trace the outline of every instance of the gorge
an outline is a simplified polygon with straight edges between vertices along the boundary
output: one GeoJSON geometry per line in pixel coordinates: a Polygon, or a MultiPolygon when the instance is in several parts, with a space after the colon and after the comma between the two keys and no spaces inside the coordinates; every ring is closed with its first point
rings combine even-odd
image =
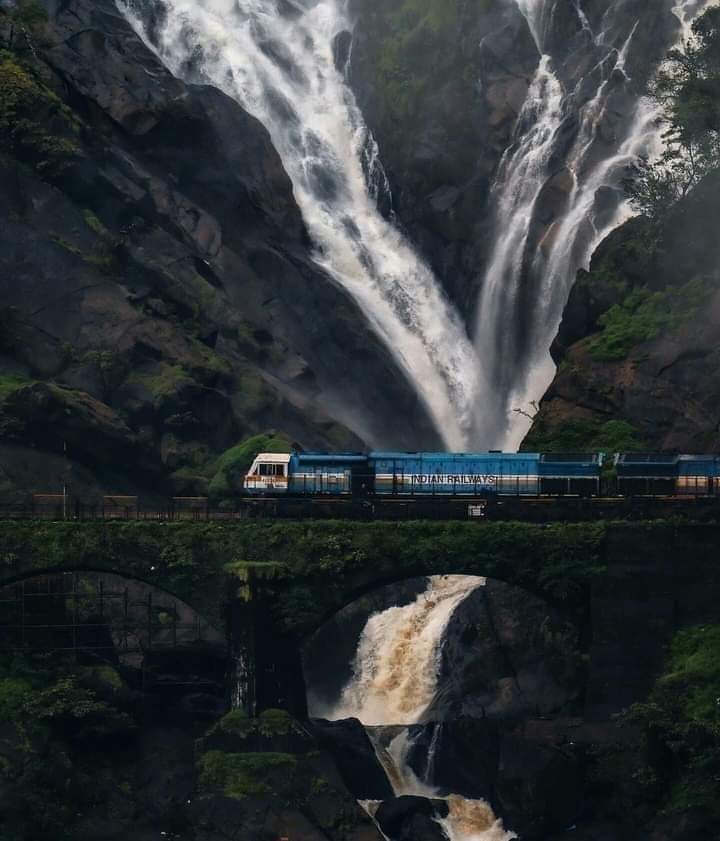
{"type": "MultiPolygon", "coordinates": [[[[716,0],[0,0],[0,841],[506,841],[701,841],[720,836],[718,513],[715,500],[645,501],[532,498],[530,506],[458,506],[462,520],[422,518],[403,499],[386,522],[365,498],[343,520],[323,519],[314,499],[286,519],[236,504],[257,453],[519,449],[558,454],[621,451],[720,452],[720,9],[716,0]]],[[[415,477],[429,487],[449,477],[439,472],[415,477]]],[[[615,479],[609,457],[601,478],[615,479]]]]}
{"type": "MultiPolygon", "coordinates": [[[[572,448],[652,446],[667,439],[641,417],[650,410],[652,384],[631,372],[670,370],[664,360],[678,346],[670,374],[693,369],[668,385],[664,424],[677,425],[673,448],[712,448],[713,402],[702,397],[711,371],[682,337],[616,377],[615,359],[595,362],[592,377],[604,380],[588,395],[570,375],[586,358],[555,370],[568,344],[598,335],[606,310],[628,296],[592,276],[599,303],[586,305],[582,282],[591,263],[633,229],[622,183],[637,156],[658,154],[664,130],[658,103],[643,96],[671,47],[687,39],[691,22],[711,4],[492,0],[475,9],[454,0],[440,11],[428,0],[381,6],[373,1],[166,3],[76,3],[53,5],[30,46],[12,35],[12,16],[4,15],[6,34],[36,66],[13,110],[28,130],[6,142],[3,344],[3,487],[20,499],[36,486],[47,490],[70,464],[79,496],[96,496],[102,491],[212,496],[227,484],[223,466],[238,442],[268,431],[307,449],[515,449],[523,442],[542,394],[548,395],[525,446],[554,447],[566,418],[577,432],[572,448]],[[59,142],[51,162],[43,160],[44,122],[55,119],[59,142]],[[108,473],[99,453],[120,447],[132,455],[108,473]],[[55,296],[47,299],[43,278],[48,264],[60,265],[55,296]],[[48,209],[41,223],[29,221],[27,195],[48,209]],[[704,404],[684,426],[683,405],[704,404]],[[86,434],[68,428],[68,411],[86,434]]],[[[714,290],[712,239],[704,238],[678,271],[703,273],[703,296],[714,290]]],[[[710,213],[711,189],[677,209],[696,228],[710,213]]],[[[661,265],[636,278],[642,292],[670,267],[661,265]]],[[[25,72],[9,51],[2,66],[9,79],[25,72]]],[[[676,305],[667,329],[685,328],[689,318],[676,305]]]]}
{"type": "Polygon", "coordinates": [[[523,0],[516,5],[531,34],[539,62],[482,209],[492,244],[480,260],[485,269],[474,314],[457,310],[447,299],[440,280],[391,221],[383,219],[379,202],[388,200],[381,150],[366,125],[347,80],[353,78],[351,35],[353,11],[347,2],[293,3],[256,2],[198,4],[162,1],[155,4],[137,3],[124,7],[134,26],[174,74],[190,82],[210,83],[224,90],[266,126],[293,182],[294,191],[315,246],[314,259],[353,296],[420,396],[448,449],[458,451],[493,448],[516,449],[527,431],[527,418],[512,411],[539,401],[555,373],[549,354],[577,269],[586,268],[597,245],[630,214],[621,189],[628,166],[640,158],[659,155],[664,122],[658,109],[642,98],[650,78],[667,52],[688,38],[690,23],[705,6],[692,0],[662,9],[644,4],[611,3],[605,10],[547,0],[523,0]]]}

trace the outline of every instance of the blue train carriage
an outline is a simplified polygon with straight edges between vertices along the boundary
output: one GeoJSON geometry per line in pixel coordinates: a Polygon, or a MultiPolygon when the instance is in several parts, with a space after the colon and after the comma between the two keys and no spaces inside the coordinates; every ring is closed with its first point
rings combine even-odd
{"type": "Polygon", "coordinates": [[[720,496],[720,455],[682,455],[651,453],[619,453],[615,458],[618,481],[618,490],[621,496],[672,496],[699,497],[720,496]]]}
{"type": "Polygon", "coordinates": [[[285,454],[262,453],[257,456],[247,473],[244,482],[245,491],[252,496],[304,495],[321,496],[358,496],[368,492],[373,481],[368,472],[368,456],[360,453],[303,453],[294,452],[285,454]]]}
{"type": "Polygon", "coordinates": [[[534,453],[507,453],[495,452],[464,454],[436,453],[376,453],[370,453],[369,462],[370,470],[375,476],[375,493],[379,496],[472,496],[522,496],[561,495],[590,496],[599,494],[602,454],[563,456],[534,453]]]}
{"type": "Polygon", "coordinates": [[[550,454],[539,454],[539,467],[541,490],[542,496],[560,496],[597,497],[601,495],[601,478],[604,459],[604,453],[550,454]]]}

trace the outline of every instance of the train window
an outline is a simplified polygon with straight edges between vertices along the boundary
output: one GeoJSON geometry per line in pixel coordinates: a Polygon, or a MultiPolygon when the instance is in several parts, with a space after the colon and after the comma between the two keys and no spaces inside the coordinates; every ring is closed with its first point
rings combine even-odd
{"type": "Polygon", "coordinates": [[[261,463],[259,466],[259,476],[285,476],[285,465],[281,464],[273,464],[261,463]]]}

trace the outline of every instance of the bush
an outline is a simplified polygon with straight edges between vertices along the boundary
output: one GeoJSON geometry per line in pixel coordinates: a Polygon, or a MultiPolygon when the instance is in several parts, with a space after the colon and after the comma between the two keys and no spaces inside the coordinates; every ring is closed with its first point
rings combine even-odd
{"type": "Polygon", "coordinates": [[[665,813],[681,812],[693,808],[702,808],[720,817],[720,625],[707,625],[687,629],[678,633],[673,641],[664,672],[657,681],[647,701],[633,706],[626,715],[626,719],[642,728],[645,736],[644,767],[639,771],[638,779],[650,781],[649,789],[652,796],[663,804],[665,813]]]}
{"type": "Polygon", "coordinates": [[[550,425],[541,415],[523,446],[524,450],[533,449],[541,452],[560,453],[594,452],[599,451],[609,453],[638,451],[646,448],[638,430],[630,423],[622,419],[606,420],[597,417],[564,419],[550,425]]]}
{"type": "Polygon", "coordinates": [[[719,284],[716,278],[704,279],[696,278],[681,286],[667,288],[662,291],[652,291],[644,286],[633,289],[621,303],[615,305],[598,319],[603,331],[590,341],[589,352],[597,359],[605,361],[618,361],[626,358],[631,349],[637,345],[655,338],[664,332],[674,329],[695,315],[719,284]]]}

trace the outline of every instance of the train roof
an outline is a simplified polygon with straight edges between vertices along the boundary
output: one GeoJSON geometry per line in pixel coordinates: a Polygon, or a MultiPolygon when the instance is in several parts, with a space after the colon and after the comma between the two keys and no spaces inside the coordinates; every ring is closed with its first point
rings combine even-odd
{"type": "Polygon", "coordinates": [[[527,460],[540,458],[538,453],[506,453],[492,450],[488,451],[468,452],[458,453],[437,451],[439,452],[419,451],[415,452],[409,451],[405,452],[397,451],[372,451],[368,456],[373,459],[465,459],[469,460],[484,457],[527,460]]]}
{"type": "Polygon", "coordinates": [[[631,453],[618,453],[616,459],[617,463],[622,464],[633,464],[637,465],[646,464],[669,465],[675,465],[681,462],[704,462],[716,460],[720,458],[717,454],[680,454],[658,453],[644,453],[635,452],[631,453]]]}
{"type": "Polygon", "coordinates": [[[544,453],[540,455],[540,461],[544,463],[567,464],[595,464],[602,463],[604,455],[603,453],[544,453]]]}

